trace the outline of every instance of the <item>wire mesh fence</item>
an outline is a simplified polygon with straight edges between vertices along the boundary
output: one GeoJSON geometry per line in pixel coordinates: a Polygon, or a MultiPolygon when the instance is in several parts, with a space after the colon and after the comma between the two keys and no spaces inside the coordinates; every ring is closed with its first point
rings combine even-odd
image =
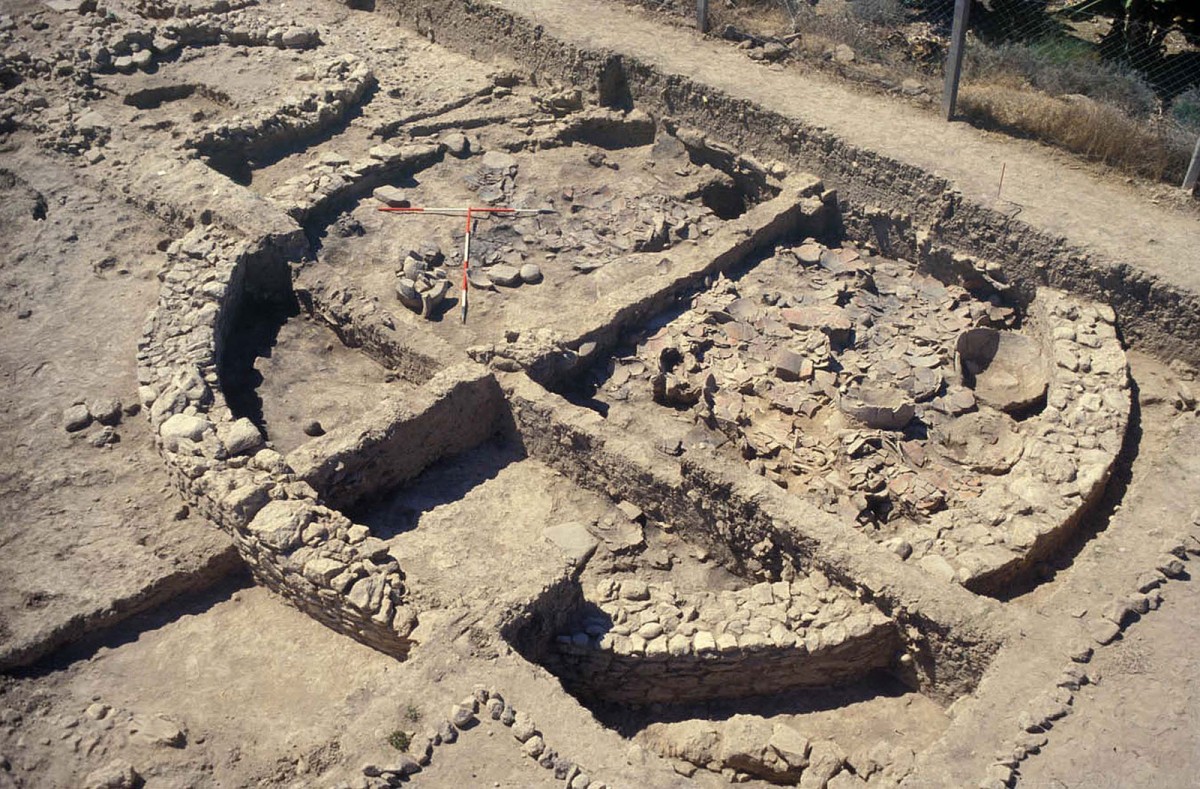
{"type": "Polygon", "coordinates": [[[958,106],[962,115],[975,122],[1039,139],[1142,176],[1181,182],[1200,132],[1200,25],[1192,0],[991,0],[990,4],[975,3],[971,11],[964,72],[958,106]]]}
{"type": "MultiPolygon", "coordinates": [[[[957,99],[958,115],[978,125],[1042,141],[1139,176],[1181,183],[1200,137],[1200,0],[971,0],[962,77],[957,99]]],[[[833,69],[845,77],[936,102],[941,99],[956,0],[630,0],[640,5],[739,44],[753,60],[801,59],[833,69]]]]}

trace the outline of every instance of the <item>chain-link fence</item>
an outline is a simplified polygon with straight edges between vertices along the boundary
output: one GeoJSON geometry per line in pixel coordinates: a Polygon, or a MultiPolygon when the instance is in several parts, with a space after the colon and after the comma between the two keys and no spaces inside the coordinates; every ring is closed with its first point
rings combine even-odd
{"type": "Polygon", "coordinates": [[[975,2],[970,10],[962,84],[957,103],[959,114],[973,122],[1044,141],[1147,178],[1182,182],[1200,130],[1200,8],[1193,0],[992,0],[987,4],[975,2]]]}
{"type": "MultiPolygon", "coordinates": [[[[1046,142],[1139,176],[1178,183],[1183,180],[1200,134],[1200,0],[971,0],[957,115],[975,124],[1046,142]]],[[[955,0],[631,0],[683,24],[699,24],[712,35],[736,42],[754,60],[802,59],[848,78],[935,105],[943,100],[943,80],[952,39],[955,0]]]]}

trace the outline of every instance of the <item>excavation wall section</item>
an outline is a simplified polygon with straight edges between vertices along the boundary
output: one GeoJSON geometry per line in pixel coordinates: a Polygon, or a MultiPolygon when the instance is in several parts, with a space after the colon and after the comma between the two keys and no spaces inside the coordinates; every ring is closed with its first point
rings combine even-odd
{"type": "Polygon", "coordinates": [[[1128,339],[1159,354],[1200,362],[1200,301],[1197,296],[1135,269],[1096,258],[1065,241],[994,210],[966,201],[946,180],[921,169],[848,144],[828,132],[707,87],[680,73],[667,73],[637,58],[557,38],[534,20],[485,2],[386,0],[402,23],[478,59],[513,58],[542,75],[588,87],[607,105],[630,105],[696,125],[726,142],[764,157],[776,158],[821,175],[839,194],[846,234],[876,241],[885,255],[918,258],[921,238],[932,238],[953,250],[987,257],[1004,266],[1009,278],[1031,293],[1040,284],[1051,284],[1113,305],[1128,339]]]}

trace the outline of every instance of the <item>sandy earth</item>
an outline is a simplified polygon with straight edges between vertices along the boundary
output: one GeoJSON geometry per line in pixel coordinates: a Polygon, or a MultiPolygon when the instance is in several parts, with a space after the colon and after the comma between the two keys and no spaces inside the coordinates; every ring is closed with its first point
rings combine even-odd
{"type": "Polygon", "coordinates": [[[135,411],[138,404],[133,361],[142,320],[157,296],[157,269],[163,264],[154,247],[167,235],[152,219],[113,202],[64,168],[22,152],[4,156],[7,165],[36,183],[46,203],[46,219],[33,219],[31,202],[17,188],[5,192],[3,276],[4,280],[0,369],[4,382],[0,411],[7,448],[0,462],[0,543],[0,575],[5,578],[0,626],[6,649],[19,649],[66,625],[71,617],[94,614],[116,601],[147,593],[180,570],[186,574],[212,562],[229,549],[222,533],[187,515],[149,442],[149,430],[143,418],[125,415],[117,428],[118,442],[101,449],[90,444],[101,426],[70,434],[61,429],[60,414],[70,403],[115,398],[135,411]]]}
{"type": "Polygon", "coordinates": [[[596,46],[613,47],[670,70],[685,73],[735,97],[744,97],[835,133],[840,139],[918,166],[946,178],[971,199],[1068,238],[1110,260],[1133,263],[1194,291],[1199,282],[1190,249],[1200,224],[1192,205],[1169,206],[1176,201],[1152,198],[1123,178],[1097,177],[1096,169],[1041,145],[980,131],[962,123],[945,123],[936,113],[851,89],[831,77],[809,70],[798,80],[801,65],[777,66],[749,62],[744,53],[726,44],[696,38],[692,31],[645,22],[651,14],[598,0],[575,3],[568,9],[549,0],[509,0],[501,4],[534,18],[540,24],[596,46]],[[1113,204],[1122,206],[1120,223],[1111,221],[1113,204]],[[1001,198],[996,198],[1002,164],[1005,170],[1001,198]]]}
{"type": "MultiPolygon", "coordinates": [[[[625,784],[670,785],[688,782],[564,695],[554,679],[492,637],[475,638],[479,617],[455,599],[517,598],[558,571],[536,546],[545,524],[604,513],[610,504],[508,446],[480,447],[463,462],[433,468],[416,484],[361,516],[403,556],[424,597],[445,610],[427,626],[446,643],[404,664],[326,629],[243,576],[227,536],[189,511],[170,482],[139,404],[135,360],[143,322],[157,299],[166,244],[180,232],[112,194],[104,176],[17,133],[0,147],[0,560],[0,655],[17,667],[0,679],[0,786],[75,787],[115,759],[130,761],[148,787],[362,785],[363,765],[388,762],[392,731],[425,729],[481,678],[495,679],[532,710],[573,759],[610,766],[625,784]],[[61,425],[65,408],[119,399],[118,441],[99,447],[100,424],[69,433],[61,425]],[[488,562],[463,567],[455,550],[466,542],[525,571],[520,585],[511,583],[488,562]]],[[[519,0],[513,7],[572,33],[588,18],[592,37],[830,129],[848,140],[948,176],[966,194],[991,205],[999,162],[1007,165],[1003,206],[1021,207],[1021,217],[1117,261],[1131,260],[1191,291],[1200,288],[1194,262],[1198,225],[1193,211],[1144,203],[1145,189],[1107,178],[1029,143],[1004,140],[808,75],[751,64],[733,51],[594,0],[566,11],[542,0],[519,0]],[[1120,205],[1123,222],[1106,221],[1120,205]]],[[[1200,625],[1196,587],[1187,580],[1165,586],[1162,605],[1097,653],[1092,664],[1100,680],[1079,690],[1072,714],[1053,727],[1047,745],[1018,769],[1017,786],[1057,787],[1189,785],[1200,766],[1194,625],[1200,625]]],[[[245,374],[260,377],[261,414],[269,436],[283,453],[303,443],[309,420],[335,429],[403,385],[320,327],[294,316],[248,352],[245,374]]],[[[926,697],[897,690],[797,712],[801,705],[755,708],[842,740],[897,738],[918,750],[938,738],[953,716],[926,697]]],[[[549,786],[563,783],[522,755],[501,725],[486,720],[416,777],[423,786],[549,786]]],[[[327,46],[342,51],[368,45],[380,76],[400,48],[440,79],[465,61],[380,21],[316,1],[284,9],[321,27],[327,46]]],[[[1147,470],[1168,458],[1171,420],[1196,404],[1180,401],[1178,374],[1163,363],[1143,357],[1133,368],[1141,387],[1143,430],[1126,500],[1147,485],[1147,470]]],[[[278,73],[305,65],[308,54],[268,50],[262,61],[227,80],[245,91],[179,102],[179,127],[228,116],[278,95],[257,81],[257,68],[278,73]]],[[[304,153],[366,145],[369,123],[395,118],[402,106],[424,115],[441,95],[390,94],[385,83],[367,118],[341,138],[316,140],[304,153]]],[[[207,69],[244,69],[243,57],[222,51],[213,61],[172,63],[157,74],[109,75],[102,83],[121,94],[153,85],[177,70],[199,81],[207,69]]],[[[713,581],[712,566],[658,534],[647,553],[674,552],[679,571],[713,581]]],[[[284,154],[255,173],[251,187],[265,194],[303,165],[284,154]]],[[[173,132],[140,127],[143,109],[126,106],[122,118],[128,135],[170,146],[173,132]]],[[[1031,609],[1053,599],[1069,570],[1013,604],[1031,609]]],[[[652,716],[617,722],[630,735],[654,720],[652,716]]],[[[27,15],[44,7],[22,0],[3,12],[27,15]]],[[[1137,539],[1121,531],[1104,544],[1122,550],[1137,539]]],[[[727,781],[701,770],[691,782],[717,787],[727,781]]],[[[561,168],[582,180],[589,170],[573,160],[561,168]]],[[[430,187],[431,197],[459,194],[430,187]]]]}
{"type": "Polygon", "coordinates": [[[1025,787],[1143,787],[1192,785],[1200,756],[1200,737],[1195,724],[1200,708],[1194,681],[1200,670],[1189,634],[1197,624],[1198,604],[1195,585],[1187,582],[1165,593],[1162,607],[1109,648],[1101,651],[1094,664],[1101,674],[1100,683],[1082,693],[1077,701],[1081,714],[1070,716],[1056,731],[1045,751],[1022,767],[1018,785],[1025,787]]]}

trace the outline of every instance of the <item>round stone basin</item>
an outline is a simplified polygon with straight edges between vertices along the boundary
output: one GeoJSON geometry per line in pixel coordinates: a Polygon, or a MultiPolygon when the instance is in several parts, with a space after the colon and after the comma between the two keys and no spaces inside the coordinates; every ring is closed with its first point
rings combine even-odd
{"type": "Polygon", "coordinates": [[[957,341],[956,360],[964,384],[974,390],[976,398],[980,403],[1009,413],[1022,411],[1038,403],[1046,394],[1048,383],[1040,345],[1033,340],[1019,333],[988,328],[973,328],[962,333],[957,341]]]}

